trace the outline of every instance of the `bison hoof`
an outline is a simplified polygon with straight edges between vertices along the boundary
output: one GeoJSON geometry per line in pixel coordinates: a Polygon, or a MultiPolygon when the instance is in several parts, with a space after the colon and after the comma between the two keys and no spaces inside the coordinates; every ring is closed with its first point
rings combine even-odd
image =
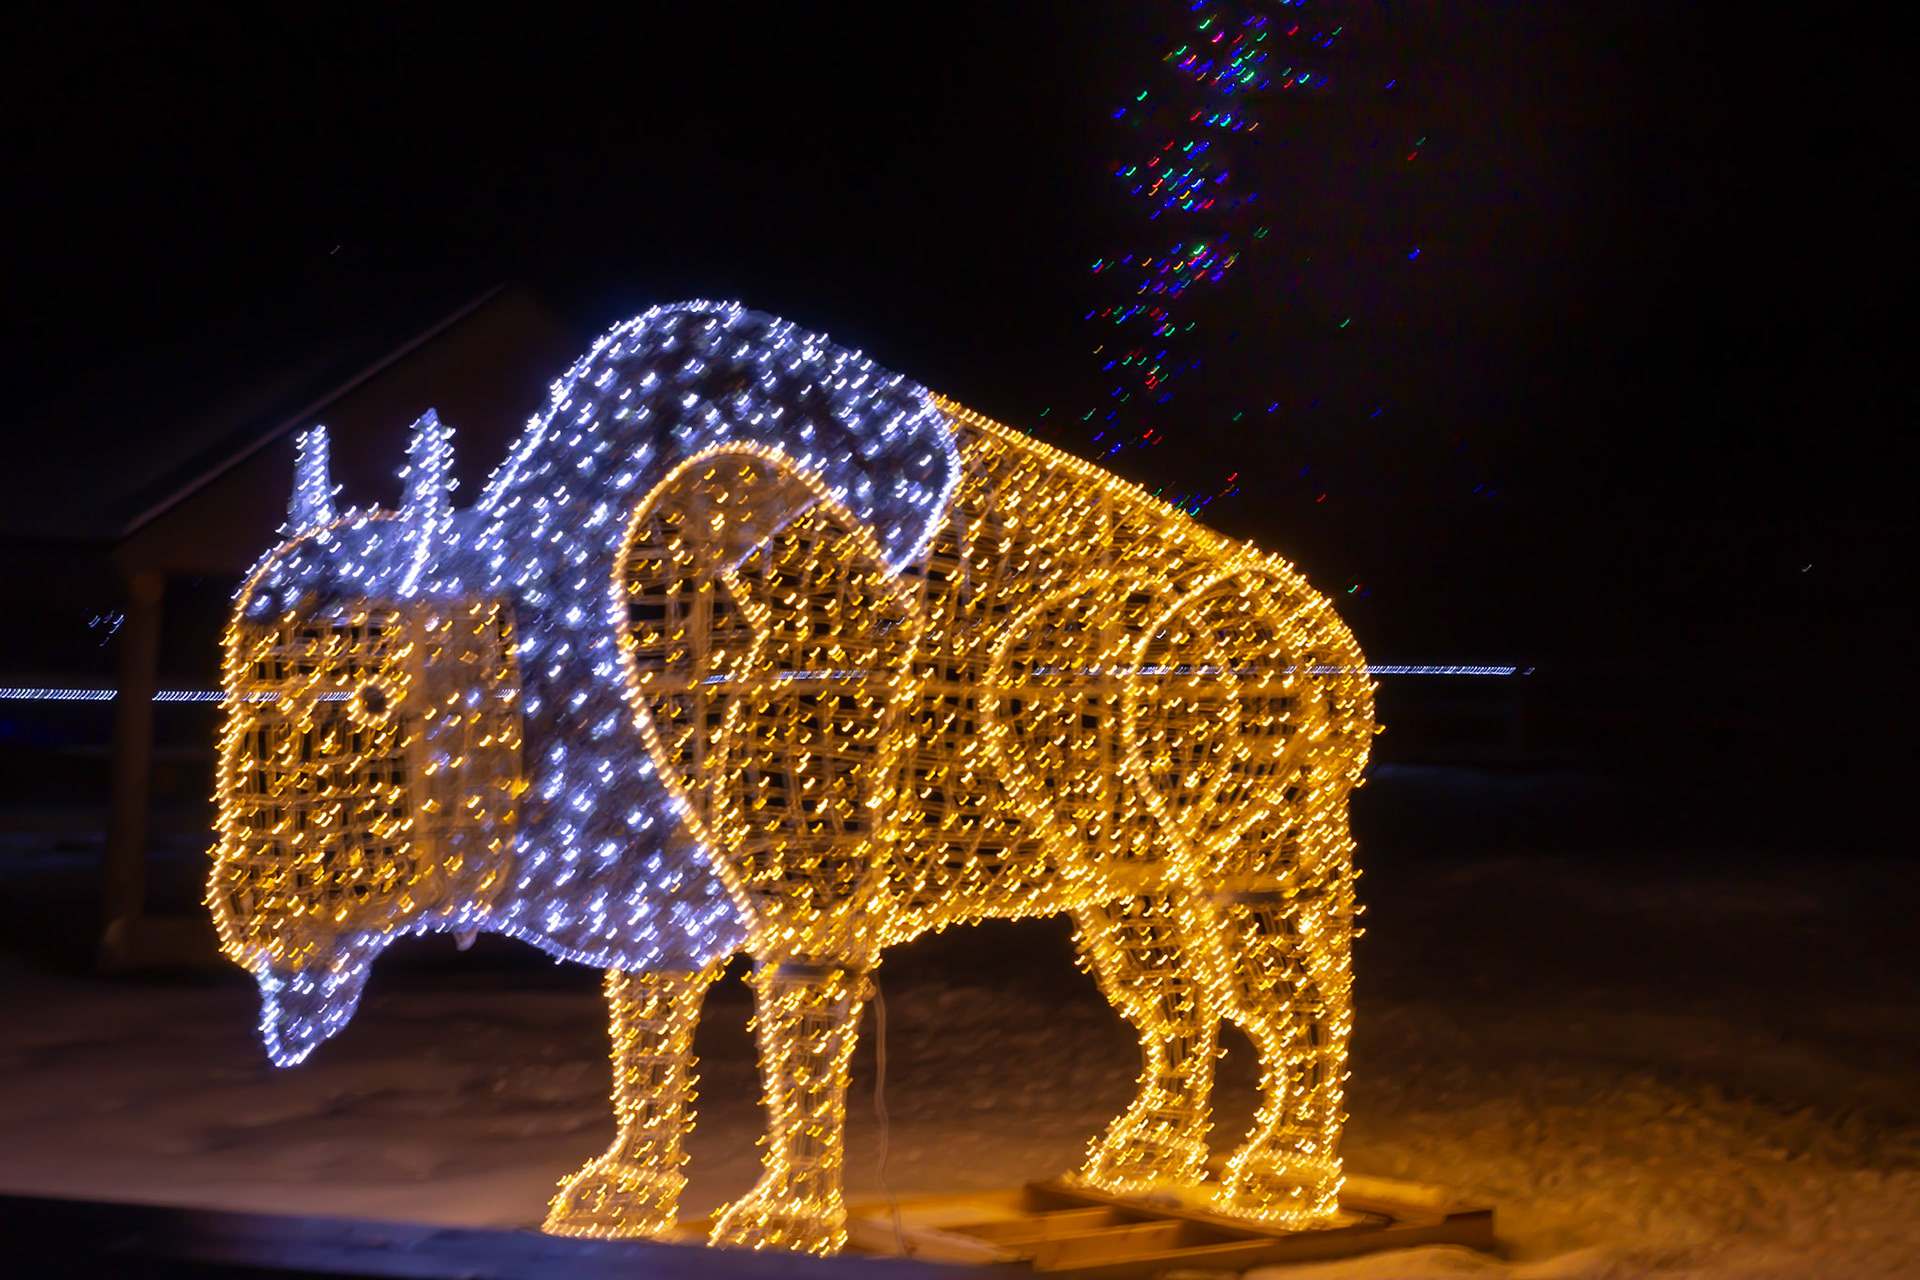
{"type": "Polygon", "coordinates": [[[673,1230],[678,1200],[686,1180],[681,1174],[659,1172],[608,1153],[595,1159],[565,1180],[553,1200],[542,1230],[553,1234],[604,1238],[662,1236],[673,1230]]]}
{"type": "Polygon", "coordinates": [[[1082,1183],[1116,1193],[1141,1191],[1165,1184],[1190,1185],[1204,1179],[1207,1154],[1203,1139],[1180,1133],[1155,1116],[1128,1114],[1115,1121],[1094,1147],[1085,1166],[1075,1176],[1082,1183]]]}
{"type": "Polygon", "coordinates": [[[761,1249],[772,1248],[819,1254],[837,1253],[846,1244],[845,1208],[837,1203],[829,1209],[818,1203],[780,1199],[756,1190],[725,1208],[716,1219],[708,1243],[717,1246],[761,1249]]]}
{"type": "Polygon", "coordinates": [[[1280,1157],[1243,1156],[1229,1161],[1221,1189],[1215,1196],[1216,1207],[1227,1215],[1255,1220],[1293,1230],[1305,1229],[1327,1222],[1338,1213],[1339,1174],[1303,1165],[1301,1161],[1280,1157]]]}

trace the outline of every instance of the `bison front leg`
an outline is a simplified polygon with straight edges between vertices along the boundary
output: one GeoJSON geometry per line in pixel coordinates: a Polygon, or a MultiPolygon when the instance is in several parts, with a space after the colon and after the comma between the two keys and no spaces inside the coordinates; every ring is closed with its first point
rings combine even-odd
{"type": "Polygon", "coordinates": [[[842,1193],[843,1137],[848,1069],[869,984],[865,970],[844,966],[762,962],[752,979],[756,1000],[755,1020],[769,1129],[763,1174],[753,1189],[719,1213],[711,1234],[712,1244],[828,1253],[841,1249],[847,1237],[842,1193]]]}
{"type": "Polygon", "coordinates": [[[704,994],[721,969],[717,963],[693,973],[607,973],[605,984],[611,1019],[614,1107],[619,1131],[612,1146],[562,1183],[543,1228],[557,1234],[608,1237],[661,1235],[673,1226],[678,1199],[684,1184],[682,1139],[692,1124],[694,1092],[692,1041],[704,994]]]}
{"type": "Polygon", "coordinates": [[[1144,1062],[1139,1094],[1095,1143],[1078,1177],[1110,1192],[1143,1190],[1161,1183],[1194,1183],[1204,1178],[1217,1025],[1212,991],[1189,944],[1180,912],[1189,905],[1182,895],[1146,894],[1075,913],[1082,952],[1109,1001],[1140,1033],[1144,1062]]]}

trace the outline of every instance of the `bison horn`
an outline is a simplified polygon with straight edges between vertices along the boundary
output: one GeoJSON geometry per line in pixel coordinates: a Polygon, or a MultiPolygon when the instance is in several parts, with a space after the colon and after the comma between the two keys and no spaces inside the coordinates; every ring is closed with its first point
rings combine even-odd
{"type": "Polygon", "coordinates": [[[451,512],[450,492],[454,484],[449,474],[452,455],[451,432],[430,407],[413,426],[407,448],[408,464],[401,472],[405,485],[401,514],[405,519],[439,526],[451,512]]]}
{"type": "Polygon", "coordinates": [[[405,538],[410,547],[409,563],[400,585],[400,595],[411,595],[419,585],[451,521],[451,432],[429,408],[413,426],[407,449],[408,463],[401,473],[405,483],[400,517],[406,529],[405,538]]]}
{"type": "Polygon", "coordinates": [[[287,532],[294,534],[329,523],[335,518],[334,492],[329,473],[329,446],[327,430],[324,426],[314,426],[296,436],[296,460],[294,485],[289,507],[287,532]]]}

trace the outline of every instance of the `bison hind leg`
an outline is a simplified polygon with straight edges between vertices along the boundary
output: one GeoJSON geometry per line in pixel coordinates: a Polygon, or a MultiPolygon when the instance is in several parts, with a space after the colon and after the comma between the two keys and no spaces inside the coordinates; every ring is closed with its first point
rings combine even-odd
{"type": "Polygon", "coordinates": [[[1144,1060],[1139,1093],[1094,1143],[1078,1179],[1113,1192],[1147,1190],[1163,1184],[1191,1185],[1204,1179],[1218,1020],[1212,984],[1203,971],[1204,961],[1190,941],[1184,913],[1205,907],[1183,893],[1150,893],[1126,898],[1074,913],[1083,956],[1113,1007],[1140,1033],[1144,1060]]]}
{"type": "Polygon", "coordinates": [[[692,1040],[705,992],[722,968],[717,962],[697,971],[660,973],[607,972],[605,987],[610,1009],[615,1110],[618,1132],[612,1147],[562,1182],[543,1227],[550,1234],[601,1237],[659,1236],[672,1229],[684,1180],[682,1139],[692,1124],[694,1092],[692,1040]]]}
{"type": "Polygon", "coordinates": [[[1240,895],[1217,903],[1218,924],[1214,934],[1223,948],[1221,1003],[1225,1014],[1246,1032],[1260,1056],[1262,1102],[1248,1137],[1226,1161],[1220,1207],[1231,1213],[1298,1229],[1329,1219],[1336,1211],[1343,1170],[1338,1152],[1351,1015],[1349,950],[1351,898],[1343,881],[1315,891],[1240,895]]]}

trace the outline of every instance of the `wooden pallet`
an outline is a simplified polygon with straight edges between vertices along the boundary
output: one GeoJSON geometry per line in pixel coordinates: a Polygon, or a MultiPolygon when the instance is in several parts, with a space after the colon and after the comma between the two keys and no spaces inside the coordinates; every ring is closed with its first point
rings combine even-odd
{"type": "Polygon", "coordinates": [[[1013,1264],[1083,1280],[1139,1280],[1169,1270],[1238,1270],[1261,1264],[1332,1259],[1438,1242],[1488,1250],[1495,1245],[1492,1208],[1463,1202],[1443,1188],[1381,1179],[1349,1178],[1338,1218],[1323,1228],[1286,1232],[1210,1211],[1205,1188],[1179,1195],[1122,1196],[1055,1181],[1031,1183],[1016,1190],[901,1200],[897,1224],[890,1205],[871,1201],[850,1206],[850,1244],[866,1253],[966,1264],[1013,1264]]]}

